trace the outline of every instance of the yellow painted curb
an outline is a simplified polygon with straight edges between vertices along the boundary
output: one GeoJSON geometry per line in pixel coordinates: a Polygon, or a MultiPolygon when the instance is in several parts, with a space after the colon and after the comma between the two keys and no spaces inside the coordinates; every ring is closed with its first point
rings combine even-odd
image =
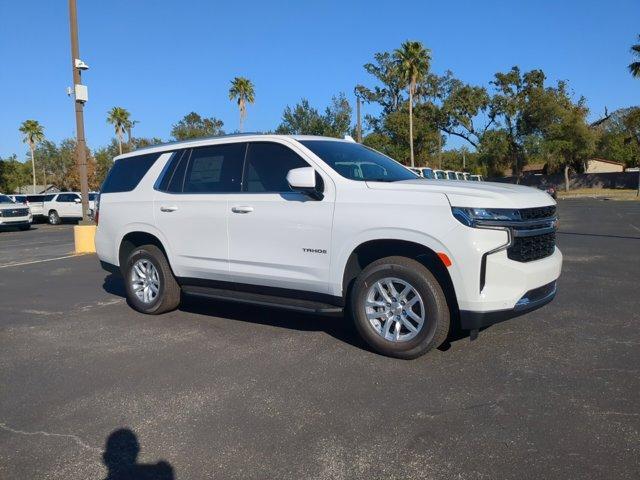
{"type": "Polygon", "coordinates": [[[74,234],[75,252],[76,254],[83,253],[96,253],[95,242],[96,225],[78,225],[74,227],[74,234]]]}

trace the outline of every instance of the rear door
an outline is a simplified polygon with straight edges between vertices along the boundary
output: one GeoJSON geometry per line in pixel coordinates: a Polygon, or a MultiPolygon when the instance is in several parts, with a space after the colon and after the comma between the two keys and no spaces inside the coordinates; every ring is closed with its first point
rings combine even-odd
{"type": "Polygon", "coordinates": [[[175,153],[168,170],[157,188],[154,200],[154,216],[156,224],[167,240],[172,257],[172,266],[179,277],[196,279],[227,280],[229,271],[228,262],[228,237],[227,233],[228,199],[229,194],[240,192],[242,175],[242,168],[246,146],[245,142],[241,142],[183,150],[175,153]]]}
{"type": "Polygon", "coordinates": [[[272,142],[251,142],[248,148],[245,162],[242,193],[230,195],[228,208],[229,252],[230,269],[234,282],[327,293],[330,261],[329,256],[335,191],[330,179],[316,168],[317,179],[325,185],[323,199],[319,201],[313,199],[302,193],[292,191],[285,178],[290,169],[314,166],[288,145],[272,142]]]}

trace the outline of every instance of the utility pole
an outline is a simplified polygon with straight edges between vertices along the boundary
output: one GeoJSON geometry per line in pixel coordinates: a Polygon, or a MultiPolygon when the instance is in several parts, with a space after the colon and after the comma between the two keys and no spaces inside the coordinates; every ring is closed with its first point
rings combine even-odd
{"type": "Polygon", "coordinates": [[[437,130],[438,150],[438,155],[439,167],[438,167],[441,171],[442,167],[442,153],[441,155],[442,149],[442,144],[441,146],[442,141],[439,127],[437,130]]]}
{"type": "Polygon", "coordinates": [[[79,175],[82,204],[82,220],[81,224],[86,225],[93,223],[88,219],[88,186],[87,169],[86,146],[84,128],[83,111],[84,103],[88,98],[86,88],[82,85],[81,76],[81,71],[89,68],[80,60],[79,51],[77,13],[76,0],[69,0],[70,31],[71,47],[71,58],[73,77],[77,142],[76,143],[76,163],[79,175]]]}
{"type": "Polygon", "coordinates": [[[360,96],[356,94],[357,105],[357,120],[356,133],[357,141],[358,143],[362,143],[362,138],[361,117],[361,101],[360,96]]]}

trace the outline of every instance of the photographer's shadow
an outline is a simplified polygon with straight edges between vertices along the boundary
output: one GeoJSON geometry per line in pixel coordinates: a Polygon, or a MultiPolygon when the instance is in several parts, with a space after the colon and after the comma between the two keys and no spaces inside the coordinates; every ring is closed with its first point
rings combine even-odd
{"type": "Polygon", "coordinates": [[[137,463],[137,458],[140,451],[140,445],[134,432],[129,429],[124,428],[116,430],[109,435],[106,442],[105,450],[102,456],[104,464],[107,468],[108,472],[107,476],[105,480],[175,480],[173,468],[167,461],[160,461],[154,464],[143,464],[137,463]]]}

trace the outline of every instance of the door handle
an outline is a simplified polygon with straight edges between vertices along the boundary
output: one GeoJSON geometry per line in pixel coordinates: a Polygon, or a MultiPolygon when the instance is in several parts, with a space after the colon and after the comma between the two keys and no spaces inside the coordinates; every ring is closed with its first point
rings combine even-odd
{"type": "Polygon", "coordinates": [[[253,212],[253,207],[249,206],[235,206],[230,210],[235,213],[243,213],[241,214],[249,213],[253,212]]]}
{"type": "Polygon", "coordinates": [[[179,209],[178,208],[177,206],[161,206],[160,209],[163,212],[173,212],[179,209]]]}

